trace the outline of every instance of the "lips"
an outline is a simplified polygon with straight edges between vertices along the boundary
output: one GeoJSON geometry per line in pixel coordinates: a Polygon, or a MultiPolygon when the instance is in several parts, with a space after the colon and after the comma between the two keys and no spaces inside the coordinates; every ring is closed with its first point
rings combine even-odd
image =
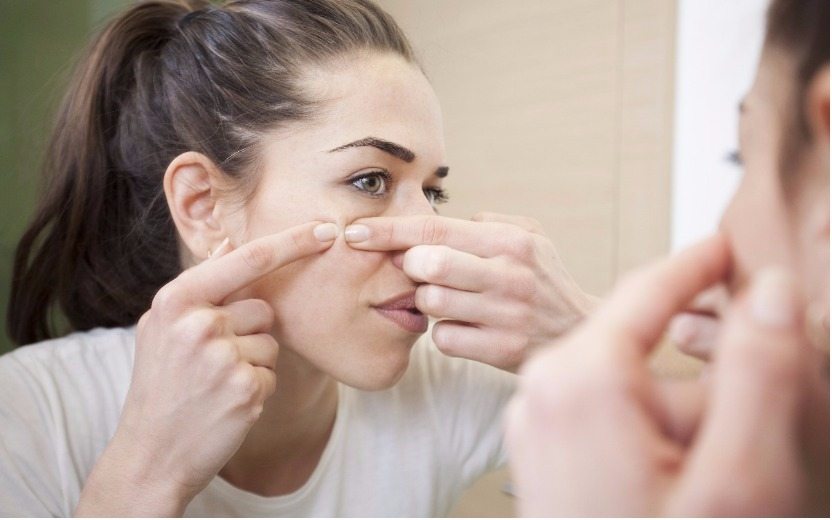
{"type": "Polygon", "coordinates": [[[412,333],[421,333],[426,331],[428,326],[428,318],[417,309],[415,305],[415,291],[409,291],[409,292],[396,296],[379,305],[372,307],[383,316],[405,330],[412,333]]]}

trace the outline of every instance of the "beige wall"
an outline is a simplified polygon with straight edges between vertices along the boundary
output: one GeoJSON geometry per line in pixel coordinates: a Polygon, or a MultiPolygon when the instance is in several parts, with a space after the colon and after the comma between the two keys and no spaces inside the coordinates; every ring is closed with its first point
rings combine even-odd
{"type": "MultiPolygon", "coordinates": [[[[444,107],[450,174],[447,184],[452,199],[443,214],[468,218],[480,209],[535,217],[542,222],[577,280],[590,292],[601,295],[610,288],[618,273],[668,251],[673,78],[676,1],[664,0],[379,0],[409,35],[444,107]]],[[[499,516],[511,514],[511,502],[497,490],[507,477],[501,472],[478,483],[454,510],[458,516],[499,516]]],[[[665,347],[657,363],[662,371],[683,372],[691,369],[665,347]]]]}

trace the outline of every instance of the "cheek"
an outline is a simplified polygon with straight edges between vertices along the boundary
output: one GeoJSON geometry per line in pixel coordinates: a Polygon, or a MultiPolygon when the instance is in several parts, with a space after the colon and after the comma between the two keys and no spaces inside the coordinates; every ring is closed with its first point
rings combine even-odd
{"type": "Polygon", "coordinates": [[[384,260],[383,254],[358,251],[347,246],[341,237],[329,250],[309,258],[298,261],[276,272],[258,283],[256,291],[260,297],[272,303],[279,316],[293,316],[302,312],[317,316],[326,315],[330,318],[350,319],[367,297],[366,288],[384,260]]]}

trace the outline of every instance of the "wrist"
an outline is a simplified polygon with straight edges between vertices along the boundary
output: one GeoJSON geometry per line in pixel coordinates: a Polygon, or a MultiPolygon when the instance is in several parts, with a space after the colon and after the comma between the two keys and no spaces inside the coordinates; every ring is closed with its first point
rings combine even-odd
{"type": "Polygon", "coordinates": [[[128,443],[121,439],[114,437],[99,459],[85,484],[75,515],[80,516],[112,516],[175,517],[182,516],[187,505],[199,490],[189,489],[167,475],[161,474],[160,469],[152,457],[145,456],[137,443],[128,443]]]}

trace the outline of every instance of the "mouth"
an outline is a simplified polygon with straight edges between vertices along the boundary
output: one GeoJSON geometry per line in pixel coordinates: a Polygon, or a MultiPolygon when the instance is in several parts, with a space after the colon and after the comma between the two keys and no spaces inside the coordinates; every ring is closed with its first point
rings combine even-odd
{"type": "Polygon", "coordinates": [[[428,318],[415,307],[415,289],[408,292],[394,297],[381,304],[372,307],[377,311],[377,312],[401,328],[412,333],[422,333],[426,331],[428,326],[428,318]]]}

